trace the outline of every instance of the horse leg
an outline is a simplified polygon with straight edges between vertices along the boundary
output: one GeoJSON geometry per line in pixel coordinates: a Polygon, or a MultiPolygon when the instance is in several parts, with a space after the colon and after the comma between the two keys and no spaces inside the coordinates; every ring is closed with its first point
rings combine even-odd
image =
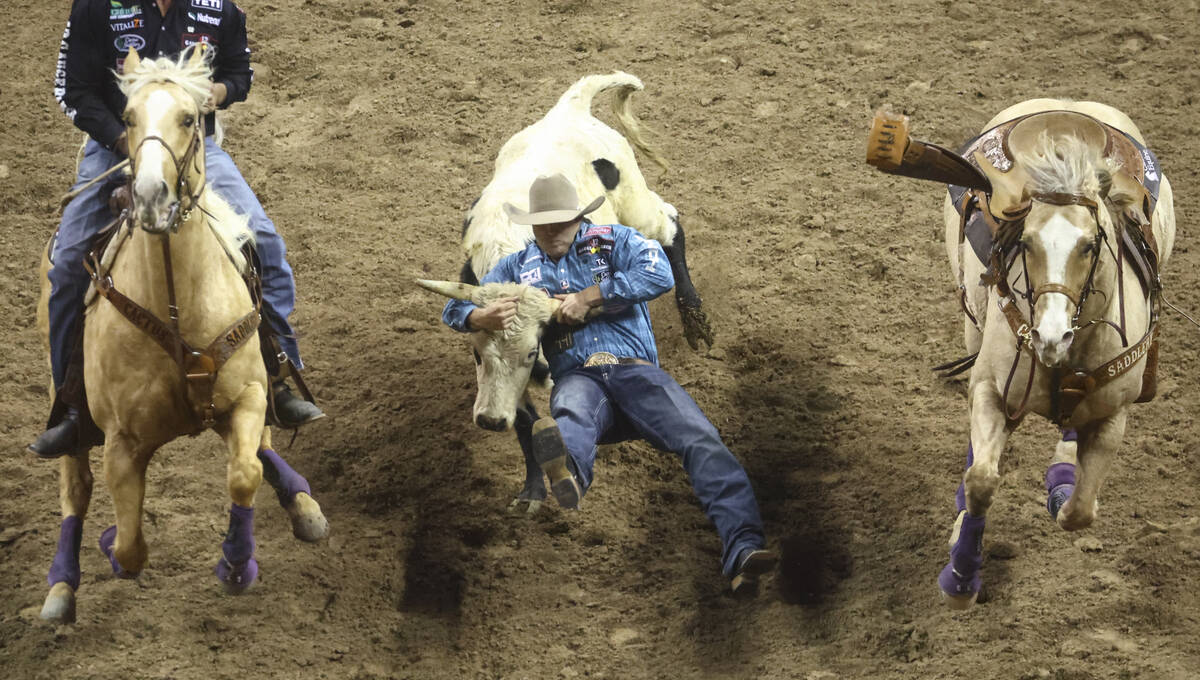
{"type": "Polygon", "coordinates": [[[231,413],[217,428],[228,448],[227,485],[232,502],[229,528],[222,546],[223,553],[214,570],[229,594],[240,594],[252,585],[258,574],[258,564],[254,558],[255,544],[253,535],[254,499],[263,478],[263,466],[257,454],[262,443],[266,405],[266,394],[262,384],[255,383],[246,387],[236,400],[231,413]]]}
{"type": "Polygon", "coordinates": [[[686,250],[685,235],[677,217],[672,217],[675,227],[675,234],[672,243],[663,247],[675,280],[675,294],[677,307],[680,314],[686,340],[693,350],[699,350],[699,343],[702,339],[710,348],[713,344],[713,332],[707,316],[702,307],[702,301],[691,280],[686,260],[686,250]]]}
{"type": "Polygon", "coordinates": [[[308,542],[315,542],[328,535],[328,522],[316,500],[311,496],[311,489],[306,479],[289,466],[287,462],[271,448],[268,440],[265,446],[259,449],[257,456],[262,465],[263,477],[273,488],[281,505],[287,512],[291,520],[294,536],[308,542]]]}
{"type": "Polygon", "coordinates": [[[1108,472],[1116,452],[1123,438],[1126,424],[1127,411],[1123,409],[1116,414],[1093,424],[1080,428],[1078,447],[1079,474],[1076,487],[1057,515],[1057,521],[1064,530],[1073,531],[1088,528],[1094,521],[1098,505],[1097,500],[1098,492],[1108,472]]]}
{"type": "Polygon", "coordinates": [[[971,442],[968,452],[968,467],[963,478],[957,516],[950,539],[950,561],[939,574],[939,586],[946,602],[952,609],[966,609],[974,604],[981,589],[982,539],[985,526],[985,516],[999,483],[999,460],[1010,432],[1001,398],[988,380],[973,381],[970,388],[971,442]]]}
{"type": "Polygon", "coordinates": [[[82,525],[89,507],[93,485],[93,478],[90,468],[90,458],[86,450],[76,455],[65,456],[60,459],[60,504],[63,518],[56,553],[47,577],[50,589],[40,614],[42,619],[60,623],[72,623],[76,620],[75,594],[80,584],[81,572],[79,561],[82,533],[82,525]]]}
{"type": "Polygon", "coordinates": [[[101,535],[99,543],[102,551],[108,558],[115,575],[121,578],[136,578],[147,563],[148,551],[142,531],[142,515],[145,487],[145,472],[150,456],[137,451],[124,433],[119,432],[112,436],[106,436],[104,455],[104,467],[106,482],[113,500],[116,519],[116,525],[108,527],[101,535]]]}
{"type": "Polygon", "coordinates": [[[547,496],[547,490],[544,481],[544,474],[540,466],[534,458],[532,450],[532,424],[539,418],[533,403],[527,400],[523,409],[518,409],[514,427],[523,456],[526,470],[523,488],[508,506],[509,512],[516,514],[523,512],[527,515],[532,515],[540,508],[547,496]]]}
{"type": "Polygon", "coordinates": [[[1076,473],[1078,434],[1076,430],[1070,428],[1063,430],[1062,438],[1056,447],[1055,453],[1045,475],[1045,485],[1047,492],[1047,509],[1053,519],[1057,519],[1060,510],[1075,489],[1076,473]]]}

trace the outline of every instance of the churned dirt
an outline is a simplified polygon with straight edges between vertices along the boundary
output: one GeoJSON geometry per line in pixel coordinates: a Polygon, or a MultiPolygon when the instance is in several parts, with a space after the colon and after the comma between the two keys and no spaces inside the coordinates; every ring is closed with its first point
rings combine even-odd
{"type": "Polygon", "coordinates": [[[296,542],[269,489],[260,495],[257,533],[262,582],[245,597],[224,596],[212,575],[228,509],[222,447],[214,435],[177,442],[160,451],[150,467],[145,518],[152,562],[140,583],[113,580],[95,544],[113,514],[100,469],[85,535],[78,624],[56,628],[37,621],[58,528],[57,468],[22,452],[45,419],[47,370],[34,324],[35,264],[71,175],[79,137],[50,96],[55,58],[69,3],[5,0],[0,101],[0,357],[0,678],[31,678],[505,678],[942,678],[1200,678],[1200,523],[1196,378],[1200,332],[1172,313],[1163,324],[1160,397],[1135,409],[1095,527],[1076,536],[1060,531],[1046,513],[1040,479],[1056,440],[1052,426],[1030,419],[1013,438],[986,537],[985,594],[975,610],[957,615],[942,608],[934,579],[943,564],[967,433],[963,384],[938,381],[929,367],[962,354],[959,314],[940,242],[941,187],[882,175],[862,163],[869,114],[884,102],[911,115],[919,138],[956,146],[1002,107],[1035,95],[1095,99],[1123,108],[1139,124],[1176,186],[1180,233],[1165,281],[1170,300],[1200,312],[1200,251],[1191,251],[1200,140],[1197,2],[890,2],[503,0],[245,0],[257,75],[251,97],[227,113],[228,147],[287,239],[300,290],[297,315],[312,382],[330,418],[307,429],[285,455],[310,481],[332,524],[332,536],[316,546],[296,542]],[[748,469],[782,565],[754,602],[733,601],[718,568],[719,545],[675,458],[636,443],[606,453],[581,513],[565,513],[550,503],[530,519],[504,512],[523,475],[515,439],[472,426],[473,372],[465,341],[439,324],[441,301],[411,285],[415,276],[453,278],[460,267],[459,224],[504,140],[543,113],[577,77],[614,69],[631,71],[647,84],[636,107],[674,167],[666,173],[644,164],[651,185],[683,214],[693,275],[717,330],[716,347],[696,353],[686,346],[670,296],[652,305],[664,365],[691,391],[748,469]]]}

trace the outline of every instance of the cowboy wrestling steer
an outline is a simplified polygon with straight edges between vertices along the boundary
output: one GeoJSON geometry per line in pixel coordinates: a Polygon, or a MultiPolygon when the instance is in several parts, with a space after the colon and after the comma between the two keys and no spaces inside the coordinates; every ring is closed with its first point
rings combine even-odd
{"type": "MultiPolygon", "coordinates": [[[[603,195],[606,199],[593,216],[597,223],[618,223],[628,225],[661,244],[675,281],[675,296],[686,338],[693,349],[699,349],[701,339],[711,346],[713,334],[686,265],[684,232],[679,223],[678,211],[649,189],[638,166],[630,142],[663,168],[666,163],[644,140],[629,101],[633,93],[644,88],[640,80],[628,73],[586,76],[570,87],[542,119],[517,133],[503,145],[496,160],[494,176],[468,211],[462,229],[462,246],[468,257],[459,280],[474,285],[504,257],[522,249],[534,238],[530,226],[514,223],[504,209],[505,203],[524,200],[530,177],[561,173],[584,195],[603,195]],[[622,135],[593,116],[590,108],[597,94],[615,89],[613,107],[622,135]]],[[[547,496],[540,471],[532,460],[529,447],[530,427],[537,414],[528,398],[519,411],[514,404],[489,402],[484,390],[479,391],[472,418],[478,426],[500,432],[514,426],[525,456],[527,479],[514,504],[529,503],[531,512],[547,496]]],[[[538,380],[546,379],[546,366],[531,361],[531,374],[538,380]]]]}

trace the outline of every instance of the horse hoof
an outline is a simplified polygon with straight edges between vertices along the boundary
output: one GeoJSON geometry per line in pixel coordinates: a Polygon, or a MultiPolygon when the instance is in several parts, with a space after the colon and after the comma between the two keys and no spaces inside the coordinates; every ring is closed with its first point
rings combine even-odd
{"type": "Polygon", "coordinates": [[[46,598],[40,614],[40,619],[60,624],[68,624],[76,622],[76,606],[75,591],[67,583],[59,582],[52,586],[46,598]]]}
{"type": "Polygon", "coordinates": [[[222,557],[217,564],[214,571],[222,583],[227,594],[235,595],[243,593],[250,588],[257,579],[258,573],[258,565],[256,559],[250,558],[244,565],[234,566],[222,557]]]}
{"type": "Polygon", "coordinates": [[[300,492],[295,495],[291,504],[286,508],[292,523],[293,533],[296,538],[308,542],[317,542],[328,535],[329,524],[322,512],[318,503],[308,493],[300,492]]]}
{"type": "Polygon", "coordinates": [[[1073,493],[1075,486],[1074,484],[1063,484],[1052,489],[1049,493],[1047,499],[1047,508],[1052,518],[1057,522],[1060,511],[1073,493]]]}
{"type": "Polygon", "coordinates": [[[99,546],[103,554],[108,558],[114,574],[117,578],[126,579],[136,579],[140,574],[140,572],[130,572],[122,568],[115,556],[114,547],[117,528],[114,524],[103,531],[99,540],[99,546]]]}
{"type": "Polygon", "coordinates": [[[957,610],[966,610],[975,604],[981,589],[981,580],[978,572],[969,576],[962,575],[955,570],[952,564],[947,564],[939,575],[938,581],[943,600],[950,609],[957,610]]]}

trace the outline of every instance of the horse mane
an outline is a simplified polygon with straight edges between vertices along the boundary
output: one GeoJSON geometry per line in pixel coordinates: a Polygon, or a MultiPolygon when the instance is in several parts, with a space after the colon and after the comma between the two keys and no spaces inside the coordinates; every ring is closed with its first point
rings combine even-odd
{"type": "Polygon", "coordinates": [[[192,49],[182,51],[175,59],[167,57],[142,59],[138,68],[130,73],[117,73],[118,85],[123,94],[128,98],[147,85],[158,83],[171,83],[179,86],[194,100],[198,108],[202,108],[210,96],[212,69],[208,56],[194,63],[190,62],[192,49]]]}
{"type": "Polygon", "coordinates": [[[1119,168],[1115,162],[1104,157],[1101,149],[1087,143],[1080,137],[1073,135],[1051,136],[1048,131],[1042,131],[1031,150],[1014,152],[1017,161],[1027,174],[1031,191],[1042,193],[1068,193],[1094,197],[1100,193],[1103,174],[1110,174],[1119,168]]]}
{"type": "Polygon", "coordinates": [[[255,244],[254,234],[249,227],[249,216],[238,213],[228,202],[209,187],[201,197],[200,206],[204,211],[211,229],[239,272],[245,272],[248,265],[241,249],[245,243],[255,244]]]}

